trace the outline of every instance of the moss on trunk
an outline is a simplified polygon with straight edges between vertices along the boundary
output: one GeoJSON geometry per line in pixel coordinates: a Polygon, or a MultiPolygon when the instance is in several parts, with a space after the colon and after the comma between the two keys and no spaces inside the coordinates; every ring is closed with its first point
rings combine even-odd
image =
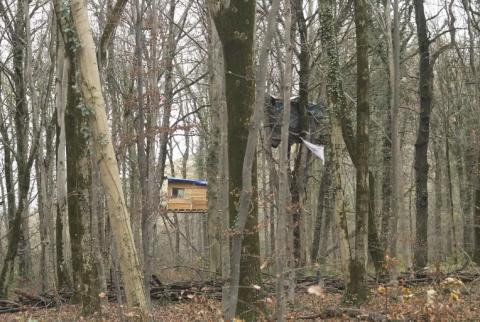
{"type": "Polygon", "coordinates": [[[75,293],[74,301],[82,304],[82,313],[86,315],[100,311],[99,284],[96,268],[91,251],[89,226],[91,211],[89,199],[90,177],[90,169],[88,159],[89,148],[88,143],[89,134],[88,127],[88,107],[84,106],[80,99],[80,95],[77,91],[76,70],[76,66],[72,58],[68,82],[68,87],[65,118],[66,122],[67,182],[68,220],[71,243],[73,281],[75,293]]]}

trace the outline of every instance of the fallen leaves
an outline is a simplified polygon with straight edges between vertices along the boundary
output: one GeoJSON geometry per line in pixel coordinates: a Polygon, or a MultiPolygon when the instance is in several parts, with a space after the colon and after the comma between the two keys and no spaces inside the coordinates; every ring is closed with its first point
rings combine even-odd
{"type": "MultiPolygon", "coordinates": [[[[440,282],[427,285],[416,286],[403,284],[396,286],[388,284],[381,284],[372,288],[369,301],[358,309],[358,312],[368,312],[370,317],[377,314],[391,320],[462,321],[480,321],[480,289],[476,283],[460,284],[458,278],[446,278],[440,282]]],[[[184,295],[191,300],[182,302],[169,302],[162,304],[155,302],[152,314],[154,321],[176,322],[191,321],[223,321],[221,302],[199,294],[189,293],[184,295]]],[[[54,322],[59,321],[84,321],[88,322],[99,321],[120,321],[119,315],[120,311],[127,317],[135,317],[136,312],[128,311],[126,307],[119,306],[115,303],[107,303],[103,314],[90,317],[80,317],[80,306],[70,305],[62,305],[59,309],[39,310],[31,309],[27,311],[1,315],[0,320],[9,322],[30,321],[54,322]]],[[[332,287],[315,284],[299,289],[296,295],[295,306],[290,307],[287,318],[293,320],[307,316],[318,316],[330,310],[337,311],[345,307],[342,301],[342,292],[333,292],[332,287]]],[[[270,295],[259,300],[257,304],[271,314],[275,309],[275,298],[270,295]]],[[[263,291],[269,288],[263,284],[253,284],[252,288],[263,291]]],[[[336,321],[343,320],[349,321],[353,318],[347,315],[332,318],[336,321]]],[[[101,298],[105,295],[101,293],[97,295],[101,298]]]]}

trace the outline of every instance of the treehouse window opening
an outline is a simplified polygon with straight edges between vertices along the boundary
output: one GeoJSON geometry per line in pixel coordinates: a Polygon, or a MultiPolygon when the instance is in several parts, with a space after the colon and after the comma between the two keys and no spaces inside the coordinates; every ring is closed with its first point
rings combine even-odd
{"type": "Polygon", "coordinates": [[[184,198],[185,196],[185,189],[181,188],[172,188],[172,198],[184,198]]]}

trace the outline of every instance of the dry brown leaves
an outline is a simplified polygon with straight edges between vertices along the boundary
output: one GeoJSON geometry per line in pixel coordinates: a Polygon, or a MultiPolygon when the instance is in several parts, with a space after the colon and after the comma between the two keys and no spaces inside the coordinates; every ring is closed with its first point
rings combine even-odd
{"type": "MultiPolygon", "coordinates": [[[[404,286],[392,287],[381,285],[371,291],[370,301],[358,309],[364,312],[374,313],[385,317],[390,320],[459,321],[480,321],[480,289],[478,284],[461,285],[455,281],[450,280],[440,284],[422,286],[410,288],[404,286]]],[[[175,322],[206,321],[222,321],[221,314],[221,303],[215,300],[197,296],[187,302],[169,303],[164,305],[154,304],[153,315],[155,321],[175,322]]],[[[107,306],[102,314],[98,314],[90,317],[82,317],[78,306],[70,305],[64,305],[57,309],[35,310],[29,310],[17,313],[0,315],[0,321],[24,322],[49,321],[120,321],[118,314],[121,311],[128,316],[129,312],[113,303],[107,306]]],[[[330,310],[345,307],[342,301],[342,294],[329,292],[319,287],[313,287],[297,295],[295,305],[289,307],[287,319],[293,321],[330,310]]],[[[352,317],[344,316],[330,319],[329,321],[351,321],[352,317]]],[[[265,306],[271,311],[274,307],[274,299],[269,298],[265,306]]]]}

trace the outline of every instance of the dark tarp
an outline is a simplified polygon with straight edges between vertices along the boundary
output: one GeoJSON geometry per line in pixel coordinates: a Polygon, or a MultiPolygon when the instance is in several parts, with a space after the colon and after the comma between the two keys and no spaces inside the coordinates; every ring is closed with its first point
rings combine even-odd
{"type": "MultiPolygon", "coordinates": [[[[279,145],[281,137],[281,129],[283,106],[283,100],[274,97],[270,95],[266,99],[265,107],[267,112],[268,122],[267,126],[271,129],[272,135],[272,146],[276,147],[279,145]]],[[[301,129],[300,115],[300,109],[299,98],[297,97],[291,99],[291,111],[289,129],[289,144],[298,143],[302,142],[300,138],[305,136],[309,129],[301,129]]],[[[326,109],[325,105],[321,103],[314,104],[310,103],[306,106],[307,122],[304,124],[318,124],[325,117],[326,109]]]]}

